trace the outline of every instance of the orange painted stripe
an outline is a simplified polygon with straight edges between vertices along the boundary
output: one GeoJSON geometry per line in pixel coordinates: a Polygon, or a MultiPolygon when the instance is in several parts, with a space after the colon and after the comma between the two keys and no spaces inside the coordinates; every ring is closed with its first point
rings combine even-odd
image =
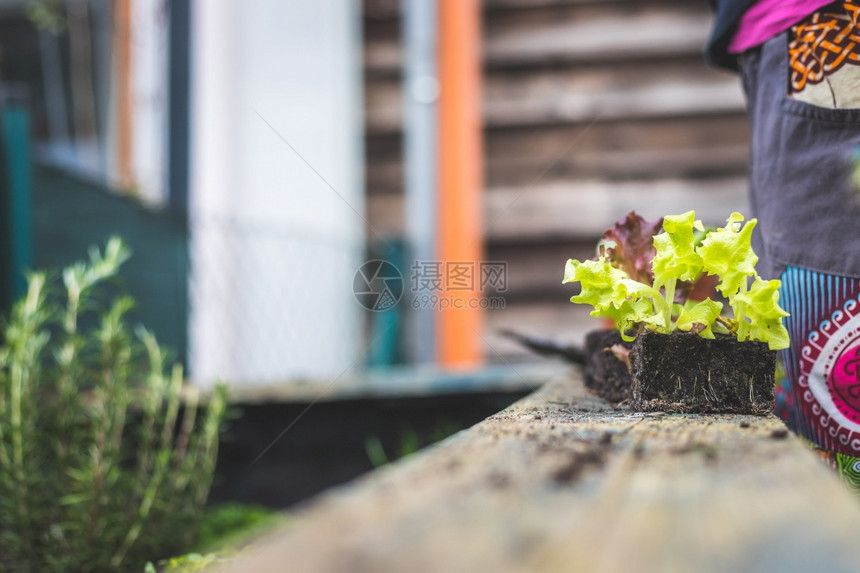
{"type": "Polygon", "coordinates": [[[481,90],[481,13],[479,0],[439,0],[439,60],[440,95],[438,105],[439,129],[439,174],[437,236],[439,257],[443,264],[445,283],[442,293],[442,304],[449,306],[439,311],[437,326],[437,351],[439,365],[450,368],[468,368],[482,365],[484,344],[482,340],[484,319],[481,303],[480,266],[483,250],[483,209],[482,196],[483,180],[481,90]]]}

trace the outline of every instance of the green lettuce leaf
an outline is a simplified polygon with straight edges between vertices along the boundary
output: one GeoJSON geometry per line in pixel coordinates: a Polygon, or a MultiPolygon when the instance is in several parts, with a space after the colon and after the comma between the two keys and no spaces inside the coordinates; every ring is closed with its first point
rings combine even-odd
{"type": "Polygon", "coordinates": [[[789,315],[786,311],[779,306],[779,295],[778,290],[781,284],[779,280],[765,280],[757,277],[747,292],[741,292],[736,295],[736,304],[743,305],[744,313],[744,319],[739,322],[737,328],[738,340],[756,340],[767,342],[771,350],[776,350],[788,348],[790,344],[789,335],[782,322],[783,318],[789,315]]]}
{"type": "Polygon", "coordinates": [[[689,211],[684,214],[664,217],[663,228],[665,232],[654,236],[654,244],[656,252],[652,264],[655,286],[667,284],[671,281],[689,281],[694,280],[701,274],[703,266],[701,257],[694,248],[696,243],[695,230],[704,230],[701,221],[695,220],[695,211],[689,211]]]}
{"type": "Polygon", "coordinates": [[[654,314],[653,303],[649,300],[657,293],[649,286],[629,278],[625,273],[609,264],[604,257],[597,260],[578,261],[573,259],[568,260],[565,270],[563,283],[576,282],[581,283],[581,293],[570,298],[571,302],[589,304],[594,308],[590,316],[608,318],[615,320],[624,339],[633,340],[626,333],[632,327],[654,314]]]}
{"type": "Polygon", "coordinates": [[[756,277],[755,265],[759,259],[751,247],[751,236],[758,220],[752,218],[744,224],[744,216],[735,212],[730,215],[725,226],[709,233],[696,251],[701,255],[704,271],[711,275],[719,275],[720,281],[716,289],[731,300],[735,293],[746,290],[748,277],[756,277]]]}
{"type": "Polygon", "coordinates": [[[720,314],[723,308],[723,303],[706,298],[704,301],[693,303],[682,309],[676,321],[678,330],[689,331],[695,328],[699,335],[705,338],[711,339],[715,338],[713,333],[712,328],[716,319],[720,314]]]}

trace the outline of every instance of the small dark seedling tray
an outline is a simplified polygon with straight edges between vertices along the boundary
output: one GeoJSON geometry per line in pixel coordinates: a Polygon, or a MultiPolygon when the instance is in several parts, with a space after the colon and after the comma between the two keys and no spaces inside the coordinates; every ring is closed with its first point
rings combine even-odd
{"type": "Polygon", "coordinates": [[[619,346],[629,351],[633,348],[633,343],[623,341],[617,329],[604,329],[590,331],[585,337],[585,349],[584,378],[586,386],[602,398],[612,403],[619,403],[632,398],[632,380],[628,363],[621,360],[611,349],[619,346]]]}
{"type": "Polygon", "coordinates": [[[640,411],[654,411],[696,413],[766,414],[772,412],[774,393],[775,351],[769,351],[767,343],[751,341],[740,342],[731,336],[717,335],[716,339],[706,339],[694,334],[683,333],[662,334],[647,332],[638,336],[630,353],[632,376],[632,407],[640,411]]]}
{"type": "Polygon", "coordinates": [[[659,334],[650,332],[641,334],[634,343],[624,342],[617,330],[593,330],[586,335],[584,375],[586,386],[607,401],[616,404],[626,402],[633,410],[696,413],[766,414],[772,412],[775,362],[775,352],[769,350],[766,343],[748,341],[739,343],[734,337],[721,335],[711,340],[687,333],[659,334]],[[610,350],[614,345],[629,349],[629,365],[610,350]]]}

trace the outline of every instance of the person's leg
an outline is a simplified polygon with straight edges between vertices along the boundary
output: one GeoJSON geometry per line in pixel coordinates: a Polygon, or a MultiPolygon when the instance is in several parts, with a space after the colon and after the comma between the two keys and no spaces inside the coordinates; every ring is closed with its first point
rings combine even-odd
{"type": "Polygon", "coordinates": [[[784,378],[778,382],[775,394],[775,412],[792,430],[810,441],[811,445],[820,450],[823,458],[845,478],[846,482],[860,492],[860,458],[855,455],[847,433],[839,430],[845,425],[860,420],[860,297],[860,279],[841,277],[789,266],[782,274],[781,305],[791,314],[785,321],[793,345],[780,353],[784,367],[784,378]]]}
{"type": "Polygon", "coordinates": [[[860,42],[852,41],[860,35],[857,17],[860,7],[851,1],[825,9],[741,59],[751,123],[751,202],[760,230],[754,246],[761,257],[762,274],[768,278],[782,278],[781,304],[791,315],[785,320],[793,346],[782,353],[786,376],[776,387],[775,412],[797,433],[814,445],[849,484],[860,484],[860,342],[860,194],[854,184],[855,159],[860,140],[860,90],[860,42]]]}

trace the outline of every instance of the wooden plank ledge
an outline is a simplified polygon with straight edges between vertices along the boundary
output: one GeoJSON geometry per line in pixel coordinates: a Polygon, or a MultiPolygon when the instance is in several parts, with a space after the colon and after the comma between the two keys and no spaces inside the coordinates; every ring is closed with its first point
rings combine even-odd
{"type": "Polygon", "coordinates": [[[834,475],[773,417],[644,414],[617,410],[587,392],[577,371],[570,371],[509,408],[431,448],[328,493],[297,510],[289,526],[271,532],[250,547],[228,571],[401,572],[700,571],[856,571],[856,533],[860,528],[860,506],[834,475]]]}

